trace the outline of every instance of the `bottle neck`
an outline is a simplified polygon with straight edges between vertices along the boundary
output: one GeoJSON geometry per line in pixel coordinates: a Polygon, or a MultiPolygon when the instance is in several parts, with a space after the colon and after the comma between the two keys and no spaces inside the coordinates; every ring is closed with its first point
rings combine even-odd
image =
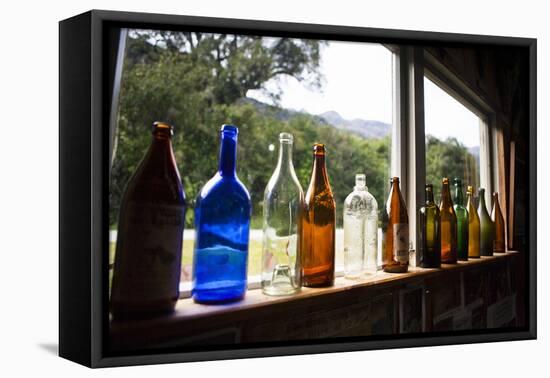
{"type": "Polygon", "coordinates": [[[454,201],[456,205],[464,206],[464,199],[462,189],[463,188],[459,185],[455,185],[454,190],[454,201]]]}
{"type": "Polygon", "coordinates": [[[444,183],[443,185],[442,183],[441,196],[441,204],[449,205],[451,203],[450,192],[448,183],[444,183]]]}
{"type": "Polygon", "coordinates": [[[478,208],[482,210],[483,213],[488,213],[486,205],[485,196],[485,192],[484,190],[480,190],[479,193],[479,200],[478,198],[479,203],[478,208]]]}
{"type": "Polygon", "coordinates": [[[315,177],[319,179],[325,179],[326,177],[326,173],[325,158],[324,154],[315,154],[314,152],[314,158],[313,169],[315,177]]]}
{"type": "Polygon", "coordinates": [[[430,188],[429,190],[426,190],[425,197],[426,204],[433,204],[434,202],[434,197],[433,192],[430,188]]]}
{"type": "Polygon", "coordinates": [[[236,172],[236,164],[237,142],[237,135],[227,135],[222,132],[220,152],[219,159],[219,173],[223,176],[235,176],[236,172]]]}
{"type": "Polygon", "coordinates": [[[286,173],[293,172],[294,170],[292,159],[292,151],[293,145],[291,141],[284,140],[286,141],[280,141],[279,155],[278,159],[277,168],[280,173],[286,173]]]}

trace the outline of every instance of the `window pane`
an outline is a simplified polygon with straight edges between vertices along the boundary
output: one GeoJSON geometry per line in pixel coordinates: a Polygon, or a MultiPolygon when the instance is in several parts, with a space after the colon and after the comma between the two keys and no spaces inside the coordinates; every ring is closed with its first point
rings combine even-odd
{"type": "Polygon", "coordinates": [[[182,282],[190,281],[194,238],[194,201],[199,191],[217,170],[219,127],[224,123],[233,123],[239,127],[237,174],[251,193],[253,209],[249,247],[248,272],[250,278],[260,273],[262,234],[262,203],[265,187],[276,166],[279,133],[284,131],[294,134],[294,165],[303,190],[307,192],[312,166],[312,146],[316,141],[327,145],[327,167],[337,206],[337,268],[343,265],[342,209],[344,199],[353,189],[356,173],[366,173],[368,186],[382,208],[387,195],[391,146],[392,100],[392,53],[382,45],[372,44],[196,33],[162,32],[151,30],[130,30],[128,38],[122,80],[110,193],[111,257],[113,253],[119,206],[127,182],[150,144],[150,125],[159,119],[175,125],[173,147],[188,201],[183,251],[182,282]]]}
{"type": "Polygon", "coordinates": [[[471,185],[478,189],[480,181],[480,121],[479,117],[466,108],[459,102],[431,81],[425,77],[424,82],[425,110],[426,158],[426,183],[434,185],[437,194],[443,177],[453,178],[457,177],[462,179],[464,187],[471,185]]]}

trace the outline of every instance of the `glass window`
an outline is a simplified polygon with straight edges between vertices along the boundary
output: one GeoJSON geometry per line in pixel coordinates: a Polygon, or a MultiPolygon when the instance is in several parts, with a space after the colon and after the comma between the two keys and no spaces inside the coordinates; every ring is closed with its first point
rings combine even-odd
{"type": "Polygon", "coordinates": [[[457,177],[462,179],[464,187],[471,184],[477,189],[480,184],[480,118],[425,76],[424,82],[426,153],[426,183],[434,185],[437,194],[443,177],[453,178],[457,177]]]}
{"type": "Polygon", "coordinates": [[[366,173],[368,189],[375,197],[381,210],[386,200],[390,170],[392,123],[392,53],[380,44],[355,43],[296,39],[147,30],[130,30],[128,35],[121,86],[110,191],[111,261],[113,261],[119,205],[127,182],[150,144],[150,126],[154,121],[161,120],[174,124],[173,147],[188,201],[184,239],[181,281],[185,290],[191,277],[194,233],[194,201],[199,191],[217,170],[219,127],[224,123],[233,123],[239,127],[237,174],[251,193],[253,209],[249,247],[248,272],[251,283],[260,272],[262,233],[262,202],[265,187],[276,165],[279,133],[284,131],[294,134],[294,165],[303,190],[307,192],[312,166],[312,147],[314,142],[325,143],[327,148],[327,167],[337,207],[337,221],[336,270],[343,270],[343,251],[342,212],[344,199],[353,189],[356,173],[366,173]]]}

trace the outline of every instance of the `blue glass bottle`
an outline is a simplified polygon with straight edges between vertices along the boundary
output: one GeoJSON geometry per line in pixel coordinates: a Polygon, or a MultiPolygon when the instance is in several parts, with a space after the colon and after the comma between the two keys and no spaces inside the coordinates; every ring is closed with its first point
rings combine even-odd
{"type": "Polygon", "coordinates": [[[238,128],[232,125],[223,125],[221,129],[221,141],[218,172],[204,186],[198,196],[195,211],[195,225],[196,235],[193,264],[193,287],[192,294],[195,301],[201,303],[218,303],[238,300],[244,297],[247,285],[247,266],[249,231],[251,212],[251,202],[249,193],[236,174],[236,159],[238,128]]]}

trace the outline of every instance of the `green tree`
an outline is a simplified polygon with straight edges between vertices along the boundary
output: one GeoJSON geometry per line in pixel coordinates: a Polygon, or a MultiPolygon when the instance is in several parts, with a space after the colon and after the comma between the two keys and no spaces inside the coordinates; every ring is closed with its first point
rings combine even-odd
{"type": "Polygon", "coordinates": [[[440,186],[443,177],[447,177],[451,180],[456,177],[461,178],[465,185],[470,185],[479,186],[479,164],[475,156],[462,144],[454,137],[447,138],[444,142],[433,136],[428,135],[426,139],[426,183],[432,183],[436,189],[440,186]]]}

